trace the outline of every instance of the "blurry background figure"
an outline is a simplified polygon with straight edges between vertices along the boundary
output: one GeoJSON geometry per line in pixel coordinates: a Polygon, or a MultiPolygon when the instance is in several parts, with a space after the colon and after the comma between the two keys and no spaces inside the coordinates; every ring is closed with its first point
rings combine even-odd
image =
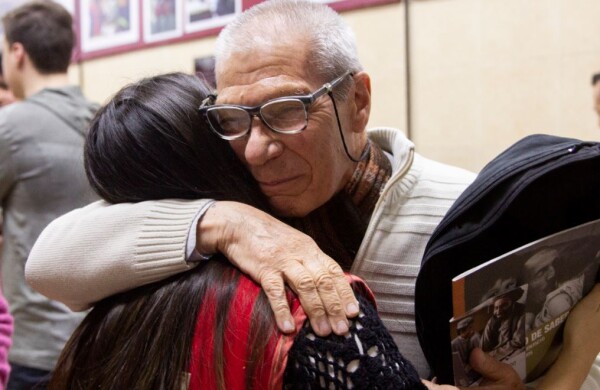
{"type": "Polygon", "coordinates": [[[593,74],[592,80],[593,92],[594,104],[594,108],[596,112],[598,115],[598,124],[600,128],[600,72],[593,74]]]}
{"type": "Polygon", "coordinates": [[[80,313],[73,313],[66,306],[35,293],[24,279],[24,268],[28,254],[39,234],[48,223],[60,215],[95,199],[84,174],[82,157],[85,129],[98,106],[86,100],[78,86],[69,85],[68,70],[75,41],[72,18],[69,12],[60,5],[51,1],[32,1],[10,11],[1,19],[4,29],[2,66],[6,83],[18,101],[0,110],[0,198],[2,202],[5,238],[2,251],[2,288],[14,320],[14,332],[9,357],[11,370],[7,386],[10,390],[42,389],[66,341],[84,316],[80,313]]]}

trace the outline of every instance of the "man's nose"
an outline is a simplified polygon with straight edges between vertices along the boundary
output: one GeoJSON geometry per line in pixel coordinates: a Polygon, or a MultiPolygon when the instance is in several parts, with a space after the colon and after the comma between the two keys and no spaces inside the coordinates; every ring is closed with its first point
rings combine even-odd
{"type": "Polygon", "coordinates": [[[282,153],[284,149],[284,145],[279,139],[280,135],[270,130],[259,117],[254,117],[252,123],[252,127],[249,134],[248,140],[245,147],[244,154],[247,163],[252,166],[258,166],[263,165],[272,159],[279,157],[282,153]]]}

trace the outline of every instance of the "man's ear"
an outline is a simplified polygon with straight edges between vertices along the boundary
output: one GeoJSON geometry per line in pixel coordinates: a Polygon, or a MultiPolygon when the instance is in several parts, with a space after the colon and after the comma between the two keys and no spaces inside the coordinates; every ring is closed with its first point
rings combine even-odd
{"type": "Polygon", "coordinates": [[[364,132],[366,128],[370,115],[371,101],[371,86],[370,77],[366,72],[362,71],[353,76],[355,84],[354,92],[355,118],[353,125],[353,131],[357,133],[364,132]]]}
{"type": "Polygon", "coordinates": [[[23,65],[26,57],[26,52],[23,46],[20,42],[15,42],[9,45],[9,49],[7,54],[12,62],[20,69],[23,65]]]}

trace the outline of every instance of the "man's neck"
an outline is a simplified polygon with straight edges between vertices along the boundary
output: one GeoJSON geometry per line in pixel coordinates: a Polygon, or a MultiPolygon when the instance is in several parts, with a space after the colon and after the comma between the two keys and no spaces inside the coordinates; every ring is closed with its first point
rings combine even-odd
{"type": "Polygon", "coordinates": [[[23,90],[25,99],[33,95],[46,88],[54,88],[63,87],[69,85],[68,74],[66,73],[41,74],[37,72],[29,72],[24,78],[23,90]]]}

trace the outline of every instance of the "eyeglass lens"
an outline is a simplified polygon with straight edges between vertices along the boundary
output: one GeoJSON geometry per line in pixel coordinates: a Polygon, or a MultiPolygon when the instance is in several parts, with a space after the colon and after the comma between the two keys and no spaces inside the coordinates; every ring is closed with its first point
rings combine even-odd
{"type": "MultiPolygon", "coordinates": [[[[272,101],[267,103],[260,108],[258,114],[266,125],[272,129],[279,132],[288,133],[301,131],[306,127],[307,121],[307,115],[305,104],[300,100],[291,98],[272,101]]],[[[218,106],[207,109],[208,119],[214,130],[226,137],[234,137],[238,135],[244,134],[251,129],[252,115],[247,110],[239,107],[228,106],[220,107],[218,106]]]]}

